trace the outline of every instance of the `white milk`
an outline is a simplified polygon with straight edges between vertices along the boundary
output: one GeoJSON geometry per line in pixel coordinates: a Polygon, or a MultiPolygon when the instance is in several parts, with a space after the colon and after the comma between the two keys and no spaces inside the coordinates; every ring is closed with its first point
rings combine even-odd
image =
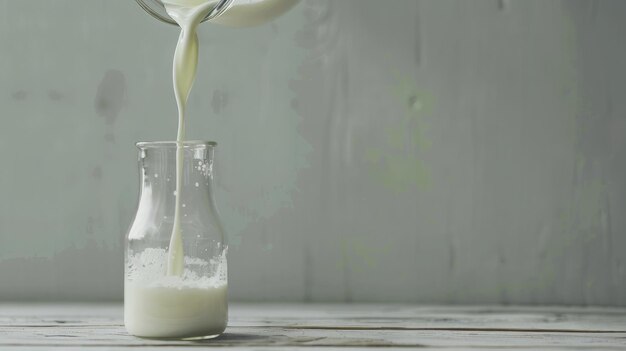
{"type": "MultiPolygon", "coordinates": [[[[187,101],[195,78],[198,59],[198,40],[196,32],[197,27],[218,2],[217,0],[163,0],[167,12],[180,26],[181,30],[173,60],[173,75],[174,89],[178,110],[178,129],[177,138],[175,212],[174,221],[168,253],[161,249],[147,249],[139,253],[131,253],[129,257],[125,285],[124,319],[126,328],[130,334],[144,337],[175,338],[216,336],[225,330],[227,319],[227,292],[225,251],[219,262],[201,262],[209,267],[218,267],[217,271],[210,274],[201,270],[195,272],[192,266],[198,264],[198,258],[192,260],[184,256],[181,227],[181,198],[183,162],[183,148],[181,143],[185,140],[185,113],[187,101]]],[[[268,20],[289,9],[297,0],[246,0],[232,7],[224,14],[224,23],[237,26],[254,25],[268,20]]]]}
{"type": "Polygon", "coordinates": [[[127,331],[131,334],[143,337],[166,338],[209,337],[221,334],[226,327],[227,316],[226,253],[211,262],[203,261],[197,258],[185,258],[186,268],[180,276],[168,276],[164,274],[168,252],[162,249],[149,248],[139,253],[131,253],[129,257],[124,290],[124,321],[127,331]],[[208,278],[206,274],[199,274],[198,270],[202,271],[202,267],[213,267],[214,271],[208,278]]]}
{"type": "Polygon", "coordinates": [[[225,13],[211,20],[211,22],[228,26],[238,27],[255,26],[269,21],[287,11],[296,4],[300,0],[237,0],[225,13]]]}
{"type": "Polygon", "coordinates": [[[227,288],[225,284],[220,286],[198,288],[188,287],[182,288],[166,286],[162,287],[148,287],[130,282],[125,283],[125,301],[124,320],[127,331],[131,334],[143,337],[168,338],[179,338],[205,336],[206,337],[219,335],[225,330],[227,321],[227,288]]]}
{"type": "Polygon", "coordinates": [[[183,162],[183,148],[181,144],[185,139],[185,113],[187,101],[196,75],[198,56],[198,40],[196,32],[197,27],[200,23],[215,6],[218,1],[214,0],[164,0],[163,2],[169,15],[180,25],[181,31],[175,51],[173,63],[173,74],[174,90],[178,111],[178,123],[176,165],[176,180],[175,213],[172,233],[170,241],[167,271],[167,275],[181,275],[183,271],[183,256],[184,258],[181,227],[181,198],[183,162]]]}
{"type": "MultiPolygon", "coordinates": [[[[183,162],[183,149],[180,144],[185,140],[185,113],[187,101],[196,75],[198,56],[198,40],[196,31],[199,24],[213,9],[220,2],[217,0],[162,0],[168,14],[182,28],[174,55],[173,66],[173,75],[174,89],[178,110],[178,123],[176,165],[176,190],[174,224],[170,241],[167,272],[168,275],[180,275],[183,270],[183,256],[184,258],[181,227],[181,198],[183,162]]],[[[266,22],[290,9],[299,0],[240,0],[230,7],[223,15],[216,18],[215,22],[236,26],[243,26],[254,25],[266,22]]]]}

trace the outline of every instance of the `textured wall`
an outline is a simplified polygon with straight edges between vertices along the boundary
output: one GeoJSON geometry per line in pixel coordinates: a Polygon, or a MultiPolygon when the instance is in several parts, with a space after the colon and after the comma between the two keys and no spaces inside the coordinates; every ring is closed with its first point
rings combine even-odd
{"type": "MultiPolygon", "coordinates": [[[[547,0],[393,0],[307,0],[275,23],[252,29],[226,29],[205,24],[201,29],[201,68],[190,101],[188,137],[218,141],[218,202],[230,239],[230,284],[232,298],[249,300],[338,301],[398,301],[452,303],[626,304],[626,0],[547,0]]],[[[149,18],[132,1],[0,0],[0,299],[120,300],[122,289],[122,241],[136,205],[137,180],[135,140],[173,140],[177,123],[169,70],[178,30],[149,18]]]]}

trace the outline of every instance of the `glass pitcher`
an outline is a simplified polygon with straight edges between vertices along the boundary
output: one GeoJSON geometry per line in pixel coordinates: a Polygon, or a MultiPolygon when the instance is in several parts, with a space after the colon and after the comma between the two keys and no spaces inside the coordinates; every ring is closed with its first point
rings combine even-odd
{"type": "MultiPolygon", "coordinates": [[[[298,0],[176,0],[186,3],[198,4],[208,2],[214,2],[215,6],[208,14],[203,21],[234,27],[254,26],[268,22],[284,13],[300,1],[298,0]]],[[[176,23],[167,13],[161,0],[135,0],[149,14],[163,22],[176,25],[176,23]]]]}
{"type": "Polygon", "coordinates": [[[168,252],[174,223],[176,188],[176,142],[141,142],[136,144],[139,150],[140,194],[136,215],[129,231],[126,244],[125,269],[124,321],[127,331],[132,335],[154,338],[209,338],[217,336],[223,332],[227,323],[227,247],[223,230],[216,208],[213,195],[214,153],[216,142],[187,141],[179,144],[183,149],[183,165],[181,195],[181,223],[183,261],[184,265],[182,275],[167,275],[168,252]]]}

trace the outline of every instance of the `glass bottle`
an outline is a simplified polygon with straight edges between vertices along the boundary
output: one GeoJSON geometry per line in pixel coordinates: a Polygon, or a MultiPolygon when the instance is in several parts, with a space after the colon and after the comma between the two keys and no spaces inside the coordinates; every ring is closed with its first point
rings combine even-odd
{"type": "MultiPolygon", "coordinates": [[[[206,16],[202,22],[206,21],[232,27],[239,27],[259,25],[270,21],[287,11],[300,1],[298,0],[175,0],[185,3],[215,2],[215,6],[211,12],[206,16]]],[[[163,22],[171,24],[177,25],[175,21],[168,15],[161,0],[136,0],[137,3],[149,14],[163,22]]]]}
{"type": "Polygon", "coordinates": [[[209,338],[217,336],[223,332],[227,323],[227,247],[223,229],[218,216],[213,195],[214,151],[217,143],[201,141],[186,141],[179,144],[183,149],[180,227],[182,234],[183,274],[167,275],[168,253],[174,223],[176,188],[176,142],[141,142],[136,144],[139,150],[140,195],[136,214],[128,234],[125,259],[125,278],[124,321],[128,333],[141,337],[162,338],[209,338]]]}

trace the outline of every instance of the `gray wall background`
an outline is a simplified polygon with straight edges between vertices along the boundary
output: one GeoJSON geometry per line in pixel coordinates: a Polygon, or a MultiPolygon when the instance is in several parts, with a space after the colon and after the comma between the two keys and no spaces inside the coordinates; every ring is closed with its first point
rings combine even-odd
{"type": "MultiPolygon", "coordinates": [[[[201,29],[201,68],[190,101],[188,138],[218,140],[218,202],[230,239],[230,289],[233,300],[276,301],[395,301],[402,302],[626,305],[626,15],[626,1],[618,0],[471,0],[306,0],[274,23],[252,29],[229,29],[205,24],[201,29]]],[[[175,139],[176,111],[169,72],[178,29],[156,22],[129,0],[0,0],[0,300],[117,300],[122,299],[123,239],[136,206],[137,180],[135,141],[175,139]]]]}

